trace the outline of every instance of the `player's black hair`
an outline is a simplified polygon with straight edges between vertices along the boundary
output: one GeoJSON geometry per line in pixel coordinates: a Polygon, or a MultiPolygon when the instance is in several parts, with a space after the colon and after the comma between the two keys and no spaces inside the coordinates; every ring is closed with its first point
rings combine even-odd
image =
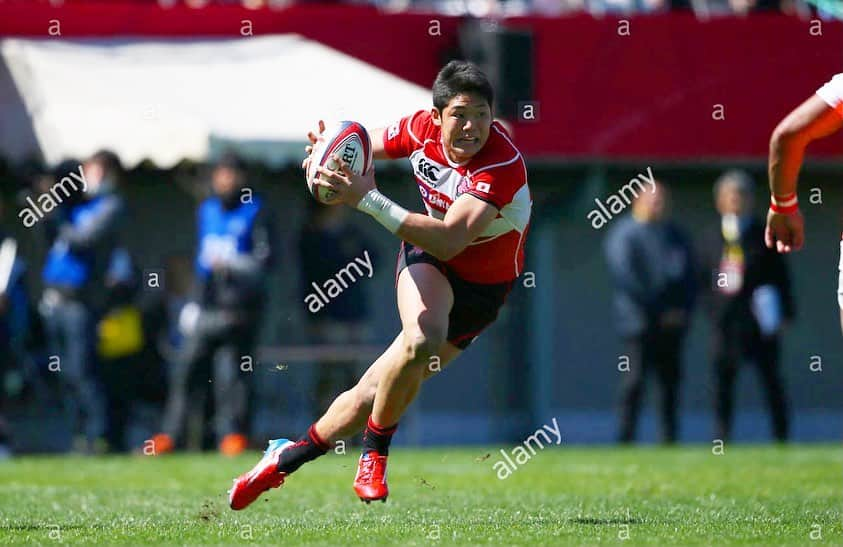
{"type": "Polygon", "coordinates": [[[494,96],[493,89],[486,75],[475,64],[466,61],[452,60],[439,71],[432,88],[434,107],[441,113],[453,98],[460,94],[475,94],[485,98],[491,110],[493,103],[494,96]]]}

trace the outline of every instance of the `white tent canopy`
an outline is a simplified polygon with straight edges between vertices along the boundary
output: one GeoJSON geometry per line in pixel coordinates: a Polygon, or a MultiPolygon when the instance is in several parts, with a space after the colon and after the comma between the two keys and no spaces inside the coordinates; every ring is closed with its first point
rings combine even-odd
{"type": "Polygon", "coordinates": [[[329,122],[352,118],[370,128],[387,125],[404,115],[431,105],[430,91],[328,47],[294,34],[240,39],[208,40],[119,40],[69,41],[8,39],[0,41],[0,57],[7,67],[0,67],[0,153],[14,160],[39,152],[48,164],[55,164],[66,158],[82,158],[102,148],[114,150],[128,168],[148,158],[161,167],[170,167],[184,159],[199,161],[211,159],[223,149],[232,148],[249,158],[262,160],[273,166],[301,160],[307,133],[321,117],[329,122]]]}

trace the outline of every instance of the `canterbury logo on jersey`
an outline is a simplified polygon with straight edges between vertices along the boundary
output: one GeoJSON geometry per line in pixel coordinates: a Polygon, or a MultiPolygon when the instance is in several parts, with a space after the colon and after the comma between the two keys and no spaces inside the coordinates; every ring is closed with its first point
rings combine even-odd
{"type": "Polygon", "coordinates": [[[423,178],[436,187],[439,181],[439,173],[440,167],[433,164],[425,158],[421,158],[415,166],[415,170],[416,174],[423,178]]]}

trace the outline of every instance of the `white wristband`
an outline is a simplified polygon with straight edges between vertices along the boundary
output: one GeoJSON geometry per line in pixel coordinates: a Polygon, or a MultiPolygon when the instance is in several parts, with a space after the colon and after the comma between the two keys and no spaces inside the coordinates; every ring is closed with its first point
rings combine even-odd
{"type": "Polygon", "coordinates": [[[410,214],[407,210],[398,205],[382,194],[376,188],[368,192],[356,205],[357,209],[368,214],[388,229],[391,233],[396,233],[406,218],[410,214]]]}

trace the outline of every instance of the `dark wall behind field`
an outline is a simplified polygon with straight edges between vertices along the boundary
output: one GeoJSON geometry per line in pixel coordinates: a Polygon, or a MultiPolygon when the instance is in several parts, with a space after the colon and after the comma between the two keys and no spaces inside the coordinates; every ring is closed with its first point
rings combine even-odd
{"type": "MultiPolygon", "coordinates": [[[[450,369],[429,381],[405,426],[405,442],[485,442],[519,438],[556,416],[568,441],[608,441],[614,437],[614,413],[620,374],[616,368],[621,349],[612,324],[610,294],[602,247],[608,227],[595,231],[586,216],[596,196],[604,200],[648,165],[624,167],[578,166],[531,166],[530,180],[535,202],[526,270],[535,273],[535,288],[517,284],[499,320],[450,369]],[[535,390],[546,389],[550,406],[537,410],[535,390]],[[541,387],[535,380],[535,367],[549,367],[548,381],[541,387]],[[553,247],[552,264],[542,249],[545,244],[553,247]],[[541,338],[552,342],[544,351],[536,345],[541,338]]],[[[841,168],[813,168],[803,174],[800,193],[807,226],[807,247],[790,259],[798,305],[798,318],[784,340],[783,372],[796,417],[795,434],[804,439],[839,437],[843,411],[840,330],[835,296],[843,198],[840,190],[841,168]],[[822,204],[808,204],[809,187],[822,190],[822,204]],[[811,356],[822,358],[822,372],[810,372],[811,356]]],[[[167,254],[193,252],[195,198],[173,181],[174,173],[139,169],[131,174],[125,190],[131,212],[127,220],[126,239],[143,269],[160,269],[167,254]]],[[[259,170],[253,173],[252,186],[265,196],[278,217],[283,255],[270,281],[271,292],[261,339],[268,346],[301,343],[307,311],[297,288],[299,277],[295,240],[303,221],[307,195],[298,171],[270,172],[259,170]]],[[[707,323],[698,312],[686,346],[682,392],[683,440],[706,440],[710,428],[711,375],[707,355],[707,323]]],[[[377,255],[374,279],[363,279],[348,290],[364,290],[373,303],[375,340],[386,345],[399,330],[393,285],[397,240],[362,214],[350,211],[351,217],[370,237],[377,255]]],[[[675,216],[695,238],[705,224],[719,222],[713,210],[711,186],[721,168],[652,166],[656,176],[671,185],[675,216]]],[[[270,374],[261,382],[260,401],[289,419],[289,428],[308,421],[309,390],[303,364],[293,364],[287,374],[270,374]]],[[[748,367],[741,373],[738,386],[739,438],[763,438],[767,431],[762,398],[754,372],[748,367]]],[[[389,166],[379,171],[379,186],[402,205],[419,210],[422,204],[408,173],[389,166]]],[[[24,229],[17,220],[17,208],[8,206],[5,224],[17,232],[33,267],[34,288],[43,250],[36,231],[24,229]]],[[[764,177],[756,168],[758,214],[765,210],[764,177]]],[[[644,438],[652,437],[651,416],[644,415],[644,438]]]]}

